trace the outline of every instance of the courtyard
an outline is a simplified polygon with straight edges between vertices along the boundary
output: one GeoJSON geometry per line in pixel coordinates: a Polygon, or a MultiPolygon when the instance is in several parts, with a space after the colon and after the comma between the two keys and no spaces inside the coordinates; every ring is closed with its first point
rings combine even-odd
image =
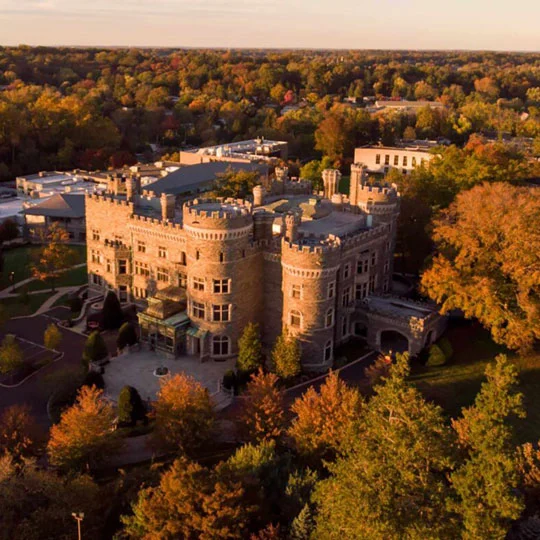
{"type": "Polygon", "coordinates": [[[105,393],[109,399],[116,402],[123,387],[127,385],[136,388],[143,400],[155,400],[159,389],[161,377],[154,375],[155,368],[165,367],[171,375],[182,373],[189,375],[206,387],[211,395],[218,391],[219,383],[222,379],[226,371],[234,368],[234,359],[221,362],[208,361],[203,363],[196,356],[183,356],[173,359],[154,351],[138,351],[112,358],[109,364],[105,366],[104,380],[105,384],[105,393]]]}

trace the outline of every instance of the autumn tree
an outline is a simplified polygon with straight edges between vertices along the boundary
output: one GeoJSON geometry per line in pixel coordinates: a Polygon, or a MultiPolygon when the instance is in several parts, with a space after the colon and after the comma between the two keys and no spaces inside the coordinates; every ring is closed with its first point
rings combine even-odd
{"type": "Polygon", "coordinates": [[[331,372],[318,392],[313,387],[309,387],[307,391],[294,402],[291,409],[296,416],[288,432],[294,441],[296,448],[303,454],[324,457],[339,450],[343,441],[349,437],[355,425],[358,421],[362,406],[362,399],[358,390],[349,386],[341,380],[336,372],[331,372]]]}
{"type": "Polygon", "coordinates": [[[69,236],[66,230],[59,223],[52,223],[47,230],[42,233],[41,241],[44,245],[40,250],[35,263],[32,268],[33,276],[37,279],[43,281],[49,281],[54,292],[56,279],[61,272],[74,264],[76,260],[76,252],[68,246],[69,236]]]}
{"type": "Polygon", "coordinates": [[[208,440],[214,423],[214,416],[208,390],[193,378],[183,373],[162,379],[159,392],[154,407],[154,414],[156,422],[155,436],[158,443],[169,449],[188,454],[195,452],[200,446],[208,440]]]}
{"type": "Polygon", "coordinates": [[[371,386],[375,386],[382,383],[382,382],[388,375],[390,371],[392,362],[391,358],[383,355],[379,355],[375,361],[375,362],[370,365],[364,369],[364,375],[367,379],[371,386]]]}
{"type": "Polygon", "coordinates": [[[245,538],[246,530],[246,523],[249,513],[242,505],[243,489],[239,483],[223,483],[214,472],[203,467],[197,463],[182,458],[175,461],[170,469],[162,475],[159,487],[142,489],[133,507],[133,516],[123,516],[124,530],[129,537],[138,538],[174,539],[179,538],[197,538],[203,540],[245,538]]]}
{"type": "Polygon", "coordinates": [[[224,173],[218,174],[214,183],[213,192],[216,196],[222,197],[245,198],[251,194],[254,187],[260,183],[260,173],[256,171],[237,170],[230,168],[224,173]]]}
{"type": "Polygon", "coordinates": [[[0,345],[0,374],[4,374],[12,372],[22,367],[24,355],[16,340],[16,336],[12,334],[7,334],[0,345]]]}
{"type": "Polygon", "coordinates": [[[257,373],[252,376],[247,388],[242,412],[239,419],[239,429],[246,439],[253,441],[261,441],[267,439],[275,439],[281,436],[284,426],[284,412],[283,395],[277,386],[278,377],[271,373],[264,373],[260,368],[257,373]]]}
{"type": "Polygon", "coordinates": [[[273,367],[273,371],[280,377],[284,379],[290,379],[300,374],[301,370],[301,352],[299,343],[297,339],[285,330],[276,340],[271,354],[273,367]]]}
{"type": "Polygon", "coordinates": [[[316,537],[331,538],[449,538],[457,536],[456,519],[445,509],[449,493],[447,475],[453,466],[451,430],[445,424],[442,410],[436,405],[426,402],[418,390],[406,381],[409,371],[408,355],[401,355],[397,359],[384,383],[377,387],[375,396],[364,406],[357,431],[346,446],[343,456],[330,466],[331,476],[316,487],[315,500],[317,506],[316,537]]]}
{"type": "Polygon", "coordinates": [[[49,349],[57,350],[61,343],[62,339],[62,334],[59,329],[57,325],[52,322],[46,329],[44,333],[44,346],[49,349]]]}
{"type": "Polygon", "coordinates": [[[435,222],[434,234],[439,250],[431,268],[422,275],[422,288],[432,298],[441,304],[443,313],[453,309],[461,309],[467,317],[475,317],[490,330],[495,341],[514,349],[529,349],[540,336],[540,258],[540,229],[533,225],[540,222],[540,191],[530,188],[517,188],[506,184],[496,184],[479,186],[458,196],[455,204],[435,222]]]}
{"type": "Polygon", "coordinates": [[[4,409],[0,417],[0,455],[7,453],[17,461],[34,454],[38,448],[39,442],[39,437],[37,425],[28,405],[14,405],[4,409]]]}
{"type": "Polygon", "coordinates": [[[523,509],[523,502],[517,490],[519,483],[519,463],[512,441],[512,430],[508,420],[512,417],[525,417],[522,394],[516,391],[518,380],[518,371],[503,355],[499,355],[494,362],[486,368],[487,381],[483,383],[473,406],[463,410],[462,417],[453,422],[460,444],[467,453],[467,457],[463,463],[450,477],[453,488],[457,494],[457,498],[452,507],[462,518],[465,530],[464,539],[484,538],[505,539],[511,523],[519,517],[523,509]]]}
{"type": "Polygon", "coordinates": [[[48,446],[49,457],[52,464],[64,469],[78,469],[85,467],[92,469],[105,460],[119,448],[119,441],[113,430],[115,415],[113,408],[103,397],[103,391],[95,387],[83,386],[79,391],[74,405],[63,412],[59,423],[52,426],[48,446]]]}
{"type": "Polygon", "coordinates": [[[260,339],[259,324],[252,323],[248,323],[245,327],[241,336],[238,342],[238,356],[236,362],[236,367],[238,371],[244,374],[248,374],[254,372],[261,366],[263,362],[262,347],[260,339]]]}

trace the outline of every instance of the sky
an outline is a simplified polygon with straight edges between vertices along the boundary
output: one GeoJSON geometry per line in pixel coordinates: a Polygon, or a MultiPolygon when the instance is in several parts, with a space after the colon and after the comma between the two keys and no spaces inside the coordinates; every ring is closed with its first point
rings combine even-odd
{"type": "Polygon", "coordinates": [[[217,47],[384,49],[446,49],[540,51],[540,0],[321,0],[0,0],[0,44],[112,46],[217,47]]]}

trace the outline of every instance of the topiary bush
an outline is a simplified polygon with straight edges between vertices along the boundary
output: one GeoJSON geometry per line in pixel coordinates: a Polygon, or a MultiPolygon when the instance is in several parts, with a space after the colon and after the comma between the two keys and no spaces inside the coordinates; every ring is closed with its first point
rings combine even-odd
{"type": "Polygon", "coordinates": [[[443,351],[437,344],[432,344],[429,350],[429,356],[427,362],[427,366],[440,366],[445,364],[447,359],[443,351]]]}
{"type": "Polygon", "coordinates": [[[107,330],[118,329],[124,321],[124,315],[118,298],[114,291],[109,291],[105,298],[101,314],[101,319],[102,327],[107,330]]]}
{"type": "Polygon", "coordinates": [[[117,348],[122,351],[126,346],[130,346],[136,344],[138,340],[137,334],[134,326],[131,322],[126,322],[120,327],[117,338],[117,348]]]}
{"type": "Polygon", "coordinates": [[[109,353],[106,345],[99,331],[93,331],[88,337],[84,347],[82,361],[87,368],[90,362],[98,362],[106,358],[109,353]]]}
{"type": "Polygon", "coordinates": [[[118,418],[120,423],[126,425],[134,425],[139,420],[143,420],[146,414],[145,408],[139,393],[133,386],[124,386],[119,394],[118,403],[118,418]]]}

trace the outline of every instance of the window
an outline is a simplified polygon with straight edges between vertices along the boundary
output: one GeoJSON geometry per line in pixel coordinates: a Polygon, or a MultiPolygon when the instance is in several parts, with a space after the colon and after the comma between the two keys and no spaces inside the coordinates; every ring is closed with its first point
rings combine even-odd
{"type": "Polygon", "coordinates": [[[161,246],[159,247],[158,248],[158,257],[166,259],[167,257],[167,250],[165,247],[161,246]]]}
{"type": "Polygon", "coordinates": [[[192,280],[192,285],[194,290],[200,291],[204,291],[205,287],[204,279],[202,278],[193,277],[192,280]]]}
{"type": "Polygon", "coordinates": [[[328,328],[334,325],[334,309],[332,308],[326,312],[325,321],[325,327],[328,328]]]}
{"type": "Polygon", "coordinates": [[[355,299],[358,300],[362,300],[367,297],[368,289],[368,283],[363,283],[361,284],[356,284],[355,293],[355,299]]]}
{"type": "Polygon", "coordinates": [[[98,241],[100,240],[100,232],[97,230],[93,230],[92,232],[92,236],[93,240],[98,241]]]}
{"type": "Polygon", "coordinates": [[[122,285],[120,286],[119,287],[119,293],[118,297],[121,302],[126,302],[128,299],[127,285],[122,285]]]}
{"type": "Polygon", "coordinates": [[[350,274],[351,265],[348,263],[346,264],[345,265],[343,271],[343,278],[345,279],[349,278],[350,274]]]}
{"type": "Polygon", "coordinates": [[[180,254],[180,259],[179,263],[182,265],[186,265],[186,253],[183,251],[181,251],[180,254]]]}
{"type": "Polygon", "coordinates": [[[367,272],[369,267],[369,260],[367,256],[363,256],[365,257],[361,259],[357,262],[357,274],[362,274],[367,272]]]}
{"type": "Polygon", "coordinates": [[[336,283],[337,282],[333,281],[329,283],[328,282],[327,291],[327,298],[329,299],[334,297],[335,295],[336,283]]]}
{"type": "Polygon", "coordinates": [[[101,264],[101,255],[99,251],[93,250],[91,252],[91,258],[92,262],[97,264],[101,264]]]}
{"type": "Polygon", "coordinates": [[[372,292],[374,291],[377,285],[377,277],[376,275],[372,275],[369,279],[369,291],[372,292]]]}
{"type": "Polygon", "coordinates": [[[301,299],[302,294],[302,289],[300,285],[296,285],[294,283],[291,287],[291,297],[295,299],[301,299]]]}
{"type": "Polygon", "coordinates": [[[323,356],[324,362],[328,362],[332,359],[333,349],[333,345],[332,340],[329,340],[326,344],[324,348],[324,351],[323,356]]]}
{"type": "Polygon", "coordinates": [[[404,167],[407,166],[407,156],[403,156],[403,165],[404,167]]]}
{"type": "Polygon", "coordinates": [[[158,281],[167,282],[169,281],[169,273],[168,269],[158,267],[157,270],[157,279],[158,281]]]}
{"type": "Polygon", "coordinates": [[[348,335],[349,331],[348,332],[349,326],[348,317],[343,317],[342,322],[342,337],[346,337],[348,335]]]}
{"type": "Polygon", "coordinates": [[[381,155],[380,154],[376,154],[376,164],[380,164],[381,159],[381,155]]]}
{"type": "Polygon", "coordinates": [[[112,260],[108,259],[106,261],[106,270],[107,272],[111,272],[112,270],[112,266],[111,261],[112,260]]]}
{"type": "Polygon", "coordinates": [[[411,164],[412,162],[412,167],[416,167],[417,163],[416,157],[412,157],[411,164]]]}
{"type": "Polygon", "coordinates": [[[212,320],[215,322],[226,322],[230,321],[230,304],[224,304],[222,305],[212,305],[212,320]]]}
{"type": "Polygon", "coordinates": [[[398,166],[399,164],[399,157],[400,156],[396,155],[394,157],[394,166],[398,166]]]}
{"type": "Polygon", "coordinates": [[[199,260],[200,258],[200,252],[198,249],[196,252],[196,260],[199,260]]]}
{"type": "Polygon", "coordinates": [[[144,288],[134,287],[134,293],[135,297],[140,298],[147,298],[148,296],[148,290],[144,288]]]}
{"type": "Polygon", "coordinates": [[[405,176],[407,173],[407,169],[402,169],[402,172],[405,176]]]}
{"type": "Polygon", "coordinates": [[[185,273],[181,272],[179,272],[178,275],[178,286],[181,288],[186,288],[187,286],[187,276],[185,273]]]}
{"type": "Polygon", "coordinates": [[[205,317],[205,305],[202,303],[194,301],[192,301],[192,316],[196,318],[204,319],[205,317]]]}
{"type": "Polygon", "coordinates": [[[384,164],[387,165],[391,164],[390,163],[390,155],[386,154],[388,155],[385,155],[385,160],[384,164]]]}
{"type": "Polygon", "coordinates": [[[377,253],[375,252],[373,252],[371,256],[371,265],[372,267],[376,265],[377,261],[377,253]]]}
{"type": "Polygon", "coordinates": [[[148,277],[150,276],[150,272],[148,263],[143,263],[139,261],[135,261],[135,274],[143,276],[148,277]]]}
{"type": "Polygon", "coordinates": [[[224,254],[225,253],[221,252],[219,254],[219,260],[220,262],[224,262],[224,254]]]}
{"type": "Polygon", "coordinates": [[[212,352],[213,356],[224,356],[229,354],[229,347],[230,341],[228,337],[224,336],[214,336],[212,340],[212,352]]]}
{"type": "Polygon", "coordinates": [[[146,253],[146,243],[144,242],[139,241],[137,245],[137,251],[141,253],[146,253]]]}
{"type": "Polygon", "coordinates": [[[217,294],[227,294],[231,291],[229,286],[230,280],[228,279],[214,279],[213,282],[213,292],[217,294]]]}
{"type": "Polygon", "coordinates": [[[118,274],[126,274],[127,272],[127,260],[121,259],[119,260],[118,261],[118,274]]]}
{"type": "Polygon", "coordinates": [[[302,324],[302,316],[300,312],[295,310],[292,310],[289,315],[289,322],[290,326],[296,327],[300,328],[302,324]]]}
{"type": "Polygon", "coordinates": [[[96,274],[92,274],[92,283],[96,285],[102,286],[103,284],[103,280],[101,276],[96,274]]]}
{"type": "Polygon", "coordinates": [[[345,307],[349,306],[351,302],[352,291],[351,287],[348,287],[344,289],[342,297],[342,306],[345,307]]]}

